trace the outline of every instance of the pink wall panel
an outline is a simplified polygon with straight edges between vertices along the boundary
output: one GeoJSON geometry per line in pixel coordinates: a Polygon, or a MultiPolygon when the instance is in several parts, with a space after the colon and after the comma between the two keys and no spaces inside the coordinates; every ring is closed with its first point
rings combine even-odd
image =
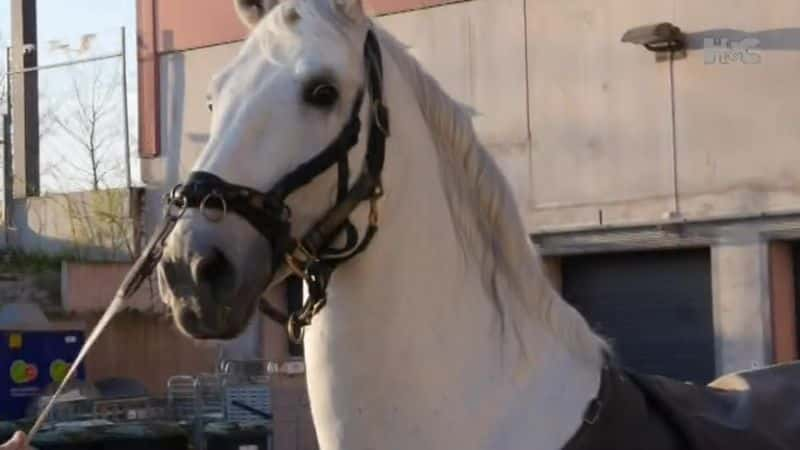
{"type": "MultiPolygon", "coordinates": [[[[236,41],[244,38],[247,31],[238,18],[230,1],[210,0],[139,0],[144,3],[155,1],[155,13],[157,28],[157,47],[159,53],[183,50],[236,41]]],[[[388,14],[435,6],[465,0],[365,0],[365,8],[372,14],[388,14]]]]}
{"type": "Polygon", "coordinates": [[[232,1],[226,0],[156,0],[156,7],[155,11],[158,32],[157,41],[158,52],[162,53],[201,47],[240,40],[244,38],[247,31],[240,21],[234,10],[232,1]]]}
{"type": "Polygon", "coordinates": [[[139,152],[141,157],[146,158],[156,157],[159,153],[159,99],[158,56],[156,52],[156,41],[155,0],[137,0],[138,28],[137,32],[138,86],[139,123],[139,152]]]}
{"type": "MultiPolygon", "coordinates": [[[[70,262],[65,265],[62,275],[63,279],[62,301],[64,309],[70,313],[94,313],[104,311],[113,298],[117,289],[132,265],[128,263],[92,263],[70,262]]],[[[166,311],[165,305],[160,301],[157,292],[151,293],[146,282],[145,286],[126,302],[126,308],[144,312],[162,313],[166,311]]]]}

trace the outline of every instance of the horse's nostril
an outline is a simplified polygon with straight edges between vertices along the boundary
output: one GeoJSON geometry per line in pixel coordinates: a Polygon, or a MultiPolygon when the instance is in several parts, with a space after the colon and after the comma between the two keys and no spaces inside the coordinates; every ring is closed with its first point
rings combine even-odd
{"type": "Polygon", "coordinates": [[[214,336],[215,332],[213,328],[209,328],[205,323],[202,316],[194,308],[185,306],[178,309],[176,316],[176,322],[182,330],[196,338],[206,338],[214,336]]]}
{"type": "Polygon", "coordinates": [[[191,308],[186,307],[179,309],[177,316],[180,323],[184,325],[188,329],[194,330],[197,326],[200,321],[197,312],[191,308]]]}
{"type": "Polygon", "coordinates": [[[215,248],[206,256],[199,257],[195,265],[194,275],[198,283],[205,283],[215,287],[221,287],[232,282],[233,276],[233,267],[222,252],[215,248]]]}

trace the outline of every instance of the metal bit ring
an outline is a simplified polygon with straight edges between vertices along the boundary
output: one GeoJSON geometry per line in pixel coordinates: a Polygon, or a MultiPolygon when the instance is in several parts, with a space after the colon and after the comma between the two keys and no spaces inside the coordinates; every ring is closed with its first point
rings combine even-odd
{"type": "Polygon", "coordinates": [[[206,219],[212,222],[219,222],[224,219],[227,214],[227,203],[224,197],[217,191],[213,191],[205,196],[199,205],[199,209],[203,215],[206,219]],[[208,202],[212,199],[216,199],[220,202],[222,213],[221,211],[221,215],[215,215],[210,213],[211,208],[208,207],[208,202]]]}

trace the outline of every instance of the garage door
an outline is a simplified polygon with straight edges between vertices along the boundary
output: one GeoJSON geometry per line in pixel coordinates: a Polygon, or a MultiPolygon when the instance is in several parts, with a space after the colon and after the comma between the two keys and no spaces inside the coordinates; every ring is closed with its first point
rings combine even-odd
{"type": "Polygon", "coordinates": [[[567,257],[562,260],[563,292],[565,298],[587,317],[594,329],[611,341],[616,353],[624,365],[638,371],[668,376],[683,380],[706,383],[715,377],[715,364],[710,267],[710,254],[707,249],[627,253],[567,257]]]}

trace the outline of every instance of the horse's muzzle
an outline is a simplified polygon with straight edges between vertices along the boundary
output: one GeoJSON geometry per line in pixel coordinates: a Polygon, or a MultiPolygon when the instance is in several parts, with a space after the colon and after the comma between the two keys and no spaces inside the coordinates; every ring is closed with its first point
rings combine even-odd
{"type": "Polygon", "coordinates": [[[168,244],[158,268],[159,285],[162,297],[172,310],[175,323],[182,332],[194,338],[203,339],[230,339],[236,336],[246,327],[257,293],[251,292],[253,283],[244,283],[237,262],[231,259],[224,250],[215,245],[215,234],[201,231],[187,232],[186,228],[178,227],[176,239],[168,244]]]}

